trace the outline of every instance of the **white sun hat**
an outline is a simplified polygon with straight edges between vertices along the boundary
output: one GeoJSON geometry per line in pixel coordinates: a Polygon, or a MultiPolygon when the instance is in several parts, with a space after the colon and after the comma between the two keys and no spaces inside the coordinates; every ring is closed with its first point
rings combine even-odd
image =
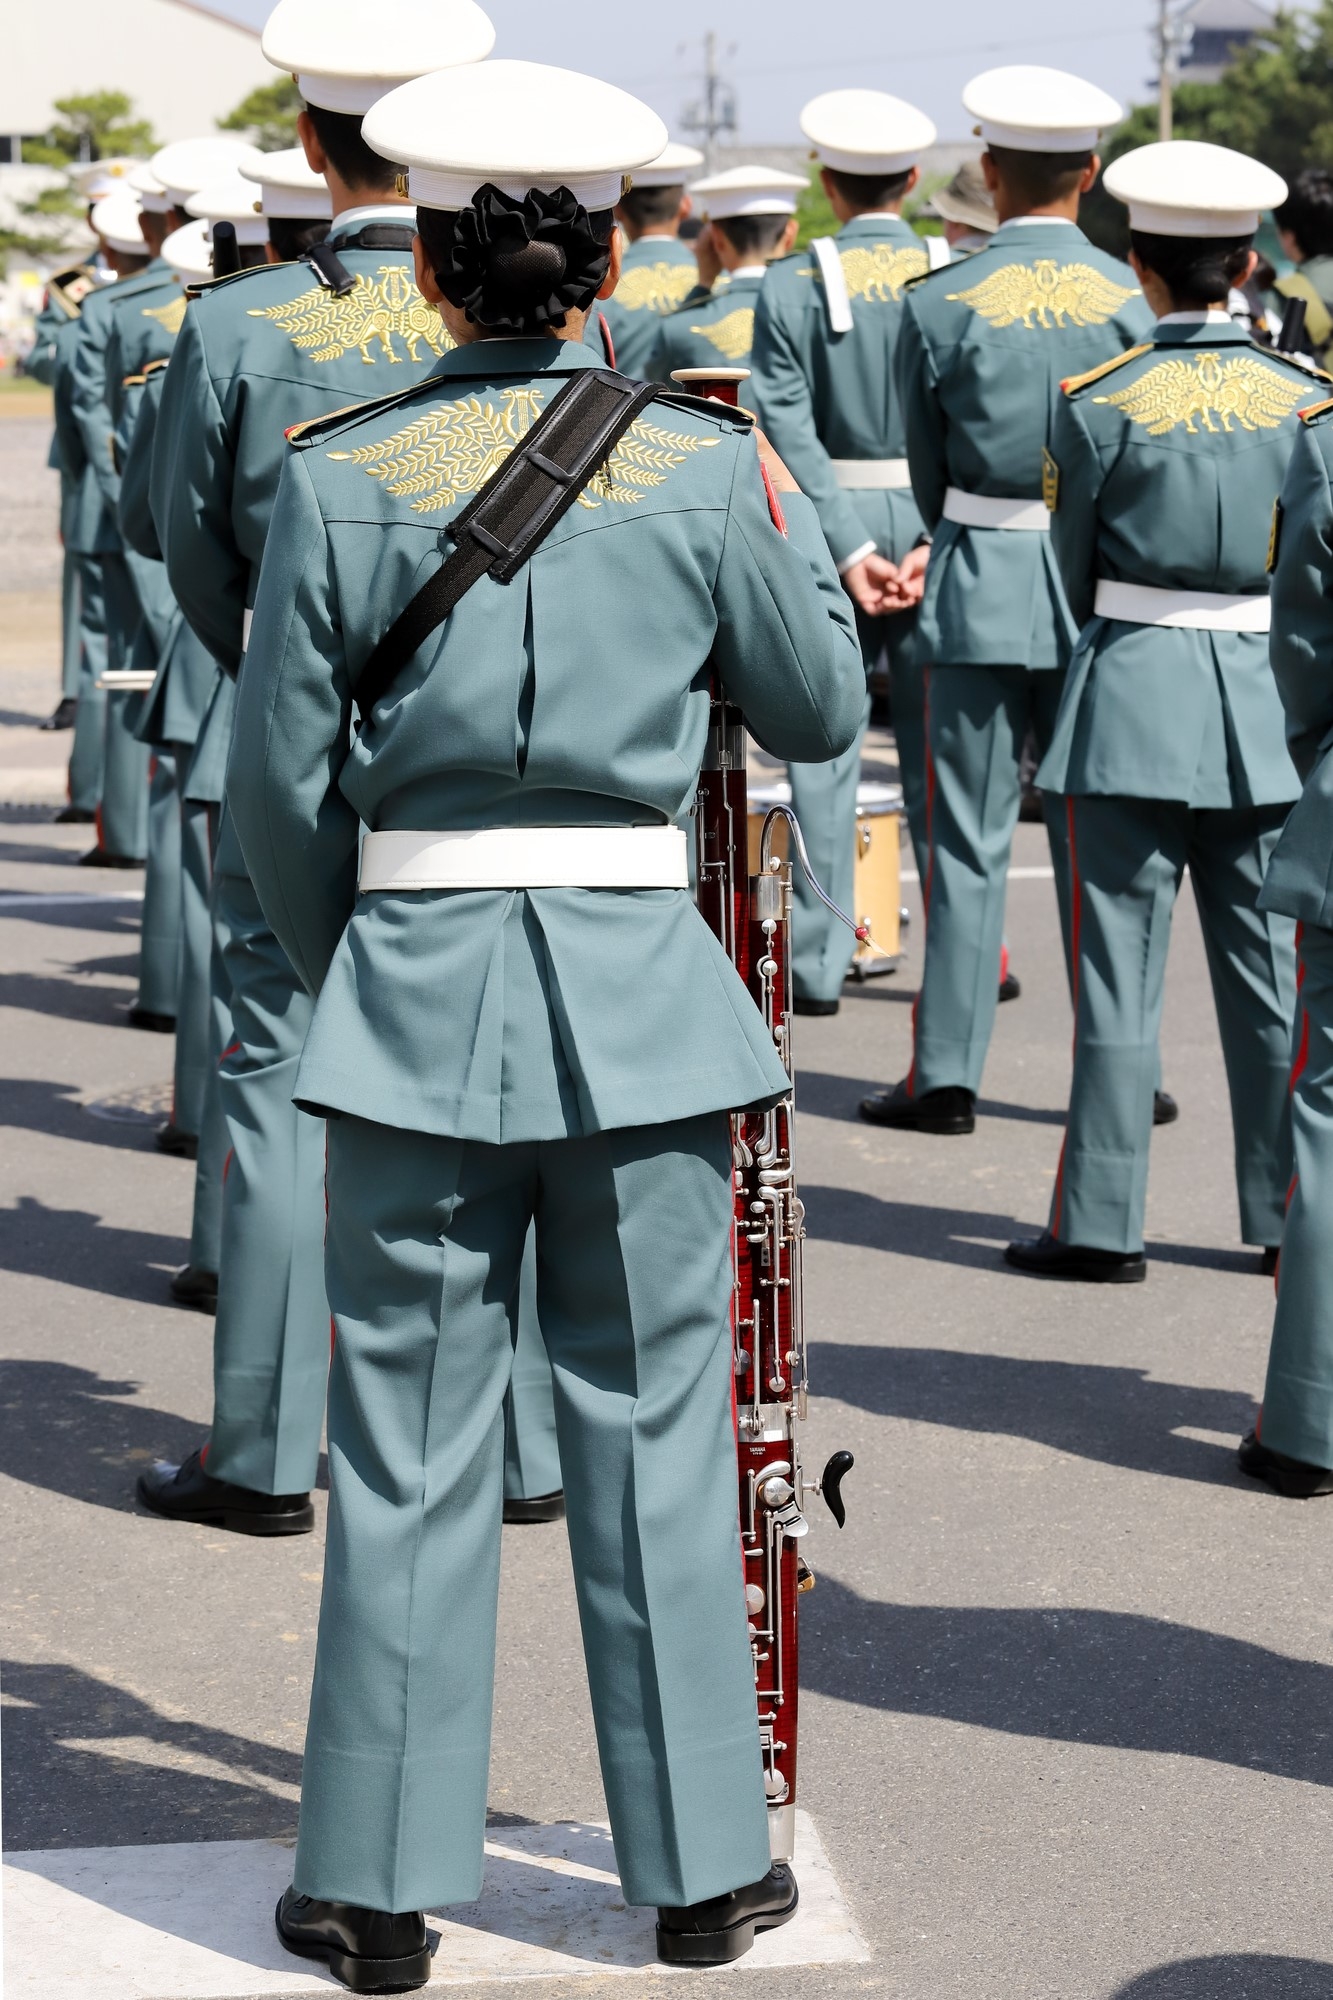
{"type": "Polygon", "coordinates": [[[305,102],[334,112],[364,116],[376,100],[407,81],[433,71],[483,62],[494,47],[497,31],[476,0],[379,0],[370,8],[361,0],[280,0],[262,32],[262,53],[273,66],[292,73],[305,102]]]}

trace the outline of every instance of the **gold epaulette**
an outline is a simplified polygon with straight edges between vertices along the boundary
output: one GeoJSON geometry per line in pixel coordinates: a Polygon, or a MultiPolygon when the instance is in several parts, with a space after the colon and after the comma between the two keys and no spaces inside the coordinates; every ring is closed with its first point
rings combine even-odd
{"type": "Polygon", "coordinates": [[[1310,424],[1333,411],[1333,397],[1322,402],[1313,405],[1299,412],[1300,421],[1305,424],[1310,424]]]}
{"type": "Polygon", "coordinates": [[[147,376],[143,373],[135,373],[122,378],[122,390],[137,386],[143,386],[147,376]]]}
{"type": "Polygon", "coordinates": [[[1088,372],[1062,381],[1061,387],[1064,394],[1071,395],[1101,380],[1119,368],[1151,351],[1151,342],[1134,346],[1088,372]]]}
{"type": "Polygon", "coordinates": [[[143,377],[145,381],[152,375],[168,367],[170,356],[149,361],[145,366],[143,372],[143,377]]]}
{"type": "Polygon", "coordinates": [[[403,390],[352,403],[299,422],[285,430],[286,442],[298,448],[304,448],[343,423],[359,419],[408,401],[424,391],[440,392],[440,378],[428,378],[403,390]]]}

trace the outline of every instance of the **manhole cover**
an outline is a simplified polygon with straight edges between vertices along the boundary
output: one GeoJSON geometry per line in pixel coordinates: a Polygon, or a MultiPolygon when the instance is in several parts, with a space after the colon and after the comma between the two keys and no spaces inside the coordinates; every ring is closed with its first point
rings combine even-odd
{"type": "Polygon", "coordinates": [[[108,1121],[140,1126],[157,1126],[170,1117],[172,1102],[172,1085],[168,1082],[135,1086],[108,1096],[85,1102],[83,1107],[94,1116],[108,1121]]]}

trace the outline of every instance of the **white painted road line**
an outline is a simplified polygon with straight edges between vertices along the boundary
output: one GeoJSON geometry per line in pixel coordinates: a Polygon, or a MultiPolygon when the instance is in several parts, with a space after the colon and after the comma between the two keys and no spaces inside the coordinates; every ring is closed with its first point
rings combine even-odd
{"type": "MultiPolygon", "coordinates": [[[[91,2000],[293,2000],[340,1990],[329,1974],[286,1954],[275,1938],[272,1911],[291,1878],[292,1847],[284,1841],[201,1843],[11,1854],[4,1868],[7,2000],[91,2000]]],[[[486,1884],[480,1901],[429,1920],[439,1939],[429,1991],[562,1975],[672,1976],[654,1957],[654,1914],[622,1903],[609,1830],[603,1823],[494,1829],[487,1841],[486,1884]]],[[[793,1923],[758,1940],[745,1969],[865,1962],[869,1956],[808,1815],[799,1812],[795,1867],[801,1891],[801,1909],[793,1923]]]]}

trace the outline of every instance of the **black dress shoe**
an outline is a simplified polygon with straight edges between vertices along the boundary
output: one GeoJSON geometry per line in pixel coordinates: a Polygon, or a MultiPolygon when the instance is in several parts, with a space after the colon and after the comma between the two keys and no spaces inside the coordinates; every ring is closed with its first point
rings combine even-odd
{"type": "Polygon", "coordinates": [[[169,1122],[156,1131],[155,1142],[159,1150],[171,1156],[192,1160],[197,1159],[198,1147],[198,1136],[184,1131],[173,1122],[169,1122]]]}
{"type": "Polygon", "coordinates": [[[196,1451],[180,1466],[160,1463],[139,1476],[136,1487],[141,1500],[153,1511],[169,1519],[219,1527],[234,1532],[266,1537],[304,1534],[314,1530],[314,1510],[308,1493],[273,1496],[214,1479],[203,1467],[201,1452],[196,1451]]]}
{"type": "Polygon", "coordinates": [[[347,1904],[306,1897],[289,1888],[279,1901],[274,1917],[280,1941],[290,1953],[324,1962],[334,1976],[355,1993],[386,1993],[410,1991],[426,1985],[431,1973],[431,1954],[423,1912],[391,1914],[347,1904]]]}
{"type": "Polygon", "coordinates": [[[1021,997],[1022,989],[1021,982],[1013,972],[1006,972],[1000,983],[998,991],[998,1003],[1003,1004],[1017,1000],[1021,997]]]}
{"type": "Polygon", "coordinates": [[[216,1314],[218,1295],[218,1275],[204,1268],[188,1265],[177,1270],[170,1281],[170,1294],[177,1304],[209,1314],[216,1314]]]}
{"type": "Polygon", "coordinates": [[[516,1525],[550,1523],[563,1519],[566,1511],[563,1491],[557,1491],[549,1495],[532,1498],[505,1498],[503,1506],[503,1521],[505,1525],[516,1525]]]}
{"type": "Polygon", "coordinates": [[[1240,1470],[1249,1477],[1264,1481],[1285,1497],[1304,1499],[1333,1494],[1333,1470],[1310,1465],[1277,1452],[1263,1444],[1256,1432],[1250,1432],[1239,1447],[1238,1460],[1240,1470]]]}
{"type": "Polygon", "coordinates": [[[656,1937],[658,1958],[667,1963],[700,1966],[721,1965],[735,1961],[751,1949],[756,1933],[778,1928],[791,1920],[798,1907],[799,1895],[795,1878],[787,1864],[778,1863],[757,1883],[714,1899],[679,1908],[659,1907],[656,1937]]]}
{"type": "Polygon", "coordinates": [[[42,733],[71,730],[74,726],[77,712],[77,700],[72,697],[63,697],[52,714],[38,726],[42,733]]]}
{"type": "Polygon", "coordinates": [[[1278,1274],[1281,1251],[1280,1246],[1268,1246],[1261,1251],[1260,1274],[1268,1278],[1274,1278],[1278,1274]]]}
{"type": "Polygon", "coordinates": [[[65,824],[95,824],[95,811],[70,804],[64,807],[55,817],[53,823],[58,825],[65,824]]]}
{"type": "Polygon", "coordinates": [[[78,866],[90,868],[128,870],[144,867],[143,859],[135,857],[116,855],[98,846],[79,858],[78,866]]]}
{"type": "Polygon", "coordinates": [[[963,1087],[945,1087],[916,1096],[910,1095],[904,1082],[886,1091],[878,1092],[860,1102],[860,1116],[871,1124],[941,1136],[966,1136],[975,1131],[975,1096],[963,1087]]]}
{"type": "Polygon", "coordinates": [[[1153,1122],[1154,1127],[1166,1126],[1178,1121],[1180,1114],[1179,1105],[1170,1093],[1158,1089],[1154,1095],[1153,1122]]]}
{"type": "Polygon", "coordinates": [[[144,1031],[165,1034],[174,1034],[176,1026],[175,1016],[157,1012],[135,1005],[129,1010],[127,1018],[129,1026],[144,1031]]]}
{"type": "Polygon", "coordinates": [[[793,996],[793,1010],[796,1015],[810,1017],[831,1017],[840,1013],[840,999],[819,999],[802,996],[793,996]]]}
{"type": "Polygon", "coordinates": [[[1142,1253],[1120,1253],[1059,1242],[1048,1231],[1038,1238],[1010,1243],[1004,1253],[1005,1262],[1026,1274],[1088,1283],[1111,1284],[1133,1284],[1143,1282],[1147,1274],[1146,1256],[1142,1253]]]}

